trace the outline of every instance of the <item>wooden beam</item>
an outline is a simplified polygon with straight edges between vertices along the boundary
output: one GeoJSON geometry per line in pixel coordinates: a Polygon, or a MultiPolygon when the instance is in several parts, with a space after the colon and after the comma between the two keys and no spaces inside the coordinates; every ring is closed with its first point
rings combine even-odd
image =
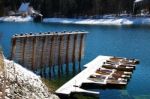
{"type": "Polygon", "coordinates": [[[40,65],[41,69],[40,67],[41,70],[41,74],[40,72],[41,76],[43,73],[43,63],[44,51],[45,38],[45,36],[43,37],[41,37],[42,42],[40,43],[42,44],[41,47],[42,45],[41,52],[40,65]]]}
{"type": "Polygon", "coordinates": [[[75,62],[76,60],[75,61],[76,57],[77,44],[77,40],[78,34],[75,34],[73,40],[73,49],[72,53],[73,51],[72,58],[72,62],[75,62]]]}
{"type": "Polygon", "coordinates": [[[70,40],[70,35],[71,37],[70,33],[68,36],[67,34],[67,38],[66,51],[66,72],[68,75],[69,69],[69,52],[70,40]]]}
{"type": "Polygon", "coordinates": [[[34,72],[35,68],[35,58],[36,46],[36,37],[33,37],[32,40],[32,66],[31,68],[34,72]]]}
{"type": "Polygon", "coordinates": [[[72,55],[73,69],[74,74],[75,72],[75,66],[76,56],[77,44],[77,36],[79,35],[76,34],[74,35],[72,36],[74,36],[73,40],[73,44],[72,55]]]}
{"type": "Polygon", "coordinates": [[[80,34],[80,41],[79,54],[79,58],[78,60],[80,63],[84,52],[84,38],[85,34],[80,34]]]}
{"type": "Polygon", "coordinates": [[[62,63],[61,64],[62,59],[61,54],[62,46],[62,42],[63,36],[62,35],[60,36],[59,37],[58,41],[59,43],[58,47],[59,45],[58,50],[58,74],[60,77],[60,71],[62,63]]]}
{"type": "Polygon", "coordinates": [[[51,68],[53,64],[53,50],[55,49],[53,49],[55,41],[54,43],[54,35],[52,36],[50,36],[50,42],[51,46],[50,44],[49,57],[49,74],[51,78],[51,68]]]}
{"type": "MultiPolygon", "coordinates": [[[[22,63],[20,64],[24,65],[25,58],[25,54],[26,44],[28,38],[24,37],[26,38],[23,38],[23,42],[22,53],[22,63]]],[[[20,37],[20,39],[21,39],[21,38],[20,37]]]]}
{"type": "Polygon", "coordinates": [[[12,45],[11,58],[13,60],[15,60],[15,56],[16,46],[16,39],[18,38],[12,38],[11,42],[12,44],[12,45]]]}

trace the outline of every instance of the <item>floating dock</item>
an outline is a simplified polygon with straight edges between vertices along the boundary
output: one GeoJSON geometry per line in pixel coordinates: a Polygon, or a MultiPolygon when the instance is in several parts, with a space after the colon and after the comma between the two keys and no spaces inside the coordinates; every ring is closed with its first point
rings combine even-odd
{"type": "MultiPolygon", "coordinates": [[[[111,58],[107,56],[99,56],[97,57],[92,61],[89,63],[83,66],[88,67],[85,69],[69,81],[66,83],[61,87],[57,90],[56,91],[57,94],[63,94],[68,95],[72,93],[70,92],[82,92],[94,94],[99,94],[99,92],[95,92],[82,89],[79,87],[83,84],[81,83],[88,83],[88,82],[90,83],[94,82],[92,83],[97,83],[93,81],[87,79],[91,74],[95,73],[95,71],[103,65],[103,61],[104,63],[107,59],[111,58]]],[[[104,83],[100,83],[102,84],[106,84],[106,82],[104,83]]],[[[101,82],[96,82],[99,83],[101,82]]]]}
{"type": "MultiPolygon", "coordinates": [[[[100,80],[97,81],[89,79],[90,76],[93,75],[97,75],[99,74],[95,72],[99,69],[104,67],[102,67],[103,65],[106,61],[111,59],[115,57],[113,56],[104,56],[100,55],[90,62],[87,64],[83,66],[86,67],[83,71],[78,74],[66,83],[54,92],[56,92],[56,94],[60,94],[69,95],[72,93],[82,93],[95,94],[99,94],[99,92],[91,91],[80,88],[82,84],[89,84],[87,83],[91,84],[91,83],[95,84],[106,85],[112,83],[112,84],[116,84],[114,79],[115,78],[110,78],[112,77],[114,73],[119,72],[121,72],[114,69],[110,69],[113,71],[108,75],[105,75],[106,76],[105,77],[102,81],[100,80]]],[[[121,85],[125,85],[128,83],[121,82],[119,81],[123,79],[124,81],[124,78],[119,78],[117,83],[121,85]]],[[[125,74],[129,75],[133,74],[130,72],[126,72],[125,70],[125,74]]],[[[98,77],[103,76],[105,76],[103,75],[99,75],[98,77]]],[[[127,58],[122,58],[125,59],[127,58]]],[[[97,79],[99,78],[94,78],[97,79]]]]}

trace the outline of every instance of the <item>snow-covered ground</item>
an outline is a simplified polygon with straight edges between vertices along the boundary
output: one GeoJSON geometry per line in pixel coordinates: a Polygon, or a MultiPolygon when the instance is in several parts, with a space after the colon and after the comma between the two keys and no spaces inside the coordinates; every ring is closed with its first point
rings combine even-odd
{"type": "Polygon", "coordinates": [[[79,19],[63,18],[46,18],[42,21],[45,22],[56,23],[71,24],[79,24],[94,25],[150,25],[150,18],[143,17],[135,18],[131,18],[127,17],[129,18],[117,18],[101,19],[79,19]]]}
{"type": "MultiPolygon", "coordinates": [[[[41,78],[32,72],[24,68],[20,65],[16,63],[15,63],[12,61],[5,59],[4,59],[6,79],[6,83],[5,96],[6,99],[59,99],[56,95],[52,94],[48,91],[48,89],[45,85],[44,83],[43,85],[41,78]]],[[[2,79],[4,79],[4,76],[2,75],[0,75],[0,80],[2,85],[2,79]]]]}
{"type": "MultiPolygon", "coordinates": [[[[148,17],[142,17],[132,18],[129,17],[125,18],[110,18],[94,19],[81,19],[65,18],[47,18],[43,19],[43,22],[48,23],[56,23],[71,24],[78,24],[93,25],[150,25],[150,18],[148,17]]],[[[6,17],[0,17],[0,21],[7,22],[24,22],[33,21],[33,18],[30,16],[28,16],[24,18],[20,16],[8,16],[6,17]]]]}
{"type": "Polygon", "coordinates": [[[24,22],[33,21],[33,18],[30,16],[23,17],[21,16],[8,16],[4,17],[0,17],[0,21],[5,22],[24,22]]]}
{"type": "MultiPolygon", "coordinates": [[[[33,18],[29,15],[25,17],[19,16],[8,16],[0,17],[0,23],[1,21],[4,22],[24,22],[33,21],[33,18]]],[[[29,8],[29,4],[31,3],[22,3],[19,9],[18,10],[19,14],[21,12],[26,12],[26,13],[33,12],[33,8],[32,10],[30,6],[29,8]]],[[[30,14],[31,14],[32,13],[30,13],[30,14]]]]}

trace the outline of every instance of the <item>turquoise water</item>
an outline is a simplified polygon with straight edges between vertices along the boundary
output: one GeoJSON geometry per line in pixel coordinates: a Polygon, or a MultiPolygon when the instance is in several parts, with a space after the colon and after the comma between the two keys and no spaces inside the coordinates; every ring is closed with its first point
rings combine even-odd
{"type": "Polygon", "coordinates": [[[56,24],[40,23],[36,23],[28,22],[26,23],[0,23],[0,37],[3,37],[0,39],[0,43],[2,46],[6,57],[9,57],[10,53],[10,39],[13,34],[20,33],[37,32],[58,31],[63,31],[84,30],[89,32],[86,38],[86,41],[85,56],[82,62],[82,65],[90,61],[94,58],[99,55],[106,55],[121,56],[131,58],[136,58],[140,60],[140,64],[138,65],[131,78],[126,88],[121,90],[115,89],[109,89],[101,90],[103,89],[98,90],[101,92],[100,98],[103,99],[150,99],[150,42],[150,27],[138,26],[131,26],[125,27],[119,26],[121,27],[109,26],[103,26],[83,25],[70,25],[56,24]]]}

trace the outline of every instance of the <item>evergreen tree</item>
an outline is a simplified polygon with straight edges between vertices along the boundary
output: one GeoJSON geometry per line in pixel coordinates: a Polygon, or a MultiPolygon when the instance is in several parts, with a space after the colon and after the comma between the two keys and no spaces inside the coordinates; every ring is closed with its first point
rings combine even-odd
{"type": "Polygon", "coordinates": [[[0,0],[0,16],[3,16],[4,14],[4,0],[0,0]]]}
{"type": "MultiPolygon", "coordinates": [[[[118,15],[121,13],[126,11],[127,13],[131,14],[133,11],[133,5],[135,0],[0,0],[0,5],[1,10],[0,12],[1,16],[3,12],[2,9],[4,9],[4,6],[10,6],[12,11],[13,10],[16,11],[19,7],[22,1],[23,2],[30,2],[30,3],[34,8],[35,9],[41,11],[41,12],[44,16],[45,17],[67,17],[84,16],[90,16],[99,15],[110,14],[114,14],[118,15]]],[[[148,0],[144,0],[145,3],[144,4],[143,8],[148,9],[150,12],[150,1],[148,0]]]]}

